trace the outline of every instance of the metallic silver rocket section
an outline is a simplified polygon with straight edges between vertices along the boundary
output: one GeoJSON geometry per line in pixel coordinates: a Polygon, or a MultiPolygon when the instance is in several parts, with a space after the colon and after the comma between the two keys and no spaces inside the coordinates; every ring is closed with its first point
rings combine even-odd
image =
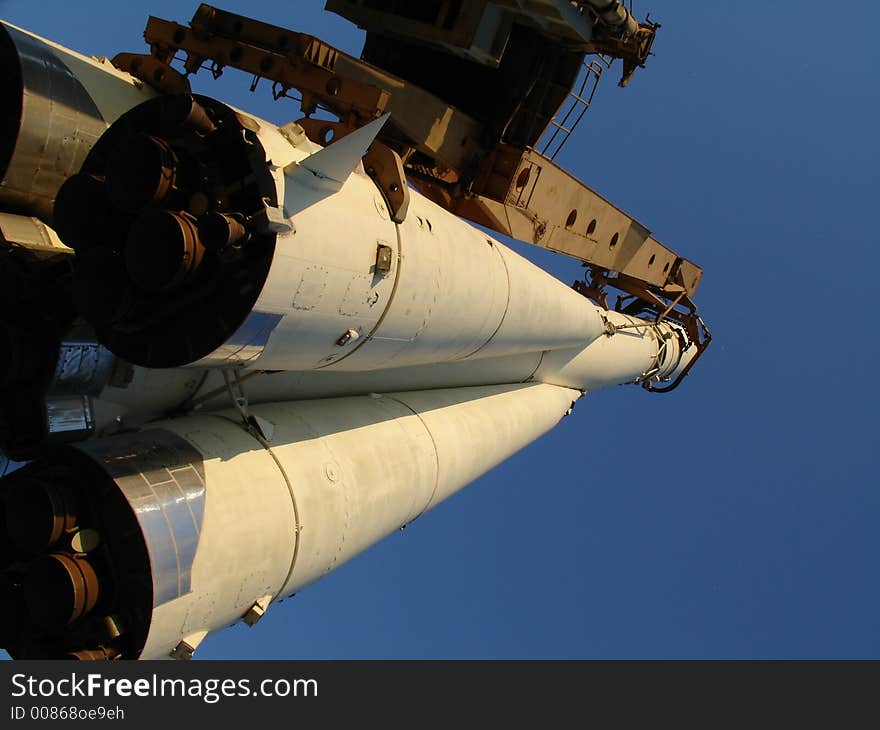
{"type": "Polygon", "coordinates": [[[98,462],[115,481],[129,503],[142,530],[149,554],[153,585],[153,607],[159,606],[191,591],[191,572],[201,532],[205,506],[206,487],[204,466],[201,454],[184,439],[165,429],[152,429],[133,434],[126,434],[83,444],[76,447],[98,462]]]}
{"type": "Polygon", "coordinates": [[[94,433],[95,423],[91,399],[85,395],[75,395],[67,397],[51,397],[47,399],[46,404],[48,431],[50,436],[57,435],[62,436],[64,441],[85,438],[94,433]]]}
{"type": "Polygon", "coordinates": [[[99,395],[109,381],[113,370],[115,358],[108,350],[95,342],[62,341],[54,377],[49,389],[50,395],[99,395]]]}
{"type": "Polygon", "coordinates": [[[34,213],[44,220],[51,220],[52,202],[58,189],[65,179],[77,171],[94,143],[107,126],[94,101],[79,80],[61,60],[51,47],[32,36],[4,23],[0,25],[0,60],[10,72],[0,91],[4,108],[18,111],[18,129],[5,139],[11,140],[15,148],[3,150],[0,159],[4,165],[0,185],[0,202],[34,213]]]}

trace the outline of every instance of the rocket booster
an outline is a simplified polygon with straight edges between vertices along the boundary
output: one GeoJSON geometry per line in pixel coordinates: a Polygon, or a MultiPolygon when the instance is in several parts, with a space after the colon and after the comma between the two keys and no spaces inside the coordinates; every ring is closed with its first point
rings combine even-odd
{"type": "Polygon", "coordinates": [[[688,368],[696,349],[685,327],[673,321],[652,321],[599,306],[487,235],[411,190],[406,210],[395,210],[360,160],[384,120],[378,119],[324,148],[310,140],[296,123],[279,127],[205,96],[157,95],[128,75],[4,24],[0,29],[0,54],[16,67],[17,131],[0,134],[5,163],[0,191],[0,246],[9,253],[0,270],[21,292],[38,291],[41,309],[3,300],[0,335],[8,344],[0,360],[0,440],[5,451],[37,457],[0,480],[0,642],[15,658],[190,658],[204,637],[240,619],[253,626],[273,606],[418,517],[555,426],[585,392],[610,385],[669,381],[688,368]],[[7,404],[30,404],[31,427],[15,430],[26,408],[7,404]],[[51,142],[38,154],[32,141],[45,132],[51,142]],[[47,440],[32,437],[41,422],[47,440]]]}
{"type": "Polygon", "coordinates": [[[0,90],[4,107],[4,119],[0,141],[0,204],[3,208],[51,222],[52,208],[58,189],[64,181],[79,170],[89,151],[110,124],[131,108],[156,95],[152,89],[116,69],[105,59],[101,61],[84,56],[2,21],[0,25],[0,58],[6,77],[0,90]]]}
{"type": "Polygon", "coordinates": [[[539,384],[421,391],[256,406],[252,413],[273,431],[259,436],[242,428],[232,413],[194,416],[156,423],[141,432],[85,442],[5,478],[8,537],[14,550],[29,557],[15,590],[5,597],[9,614],[2,624],[15,633],[4,644],[14,655],[59,654],[100,644],[129,657],[160,658],[192,652],[204,636],[243,618],[252,625],[274,602],[300,590],[428,510],[554,426],[580,395],[579,391],[539,384]],[[100,545],[68,556],[68,543],[88,541],[100,545]],[[105,634],[111,616],[115,640],[105,634]]]}
{"type": "Polygon", "coordinates": [[[360,162],[382,119],[323,149],[309,142],[297,124],[280,129],[204,97],[188,100],[165,96],[138,106],[109,128],[91,152],[81,172],[62,187],[54,210],[61,239],[77,251],[76,279],[84,301],[81,311],[95,326],[100,342],[129,362],[148,367],[237,366],[267,370],[327,369],[361,371],[580,347],[605,331],[601,315],[589,301],[500,243],[412,191],[405,221],[393,222],[383,196],[360,162]]]}

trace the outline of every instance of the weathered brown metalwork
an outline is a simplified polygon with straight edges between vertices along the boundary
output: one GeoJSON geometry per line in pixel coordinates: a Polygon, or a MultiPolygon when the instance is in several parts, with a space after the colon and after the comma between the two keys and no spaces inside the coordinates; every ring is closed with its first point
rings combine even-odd
{"type": "Polygon", "coordinates": [[[189,81],[185,76],[166,63],[151,55],[145,54],[119,53],[111,61],[112,65],[122,71],[126,72],[139,79],[158,92],[170,94],[191,94],[191,87],[189,81]]]}
{"type": "Polygon", "coordinates": [[[586,298],[591,300],[605,309],[608,309],[607,299],[608,293],[602,288],[596,286],[592,286],[583,281],[578,280],[573,283],[572,288],[586,298]]]}
{"type": "Polygon", "coordinates": [[[618,271],[656,286],[679,284],[692,296],[700,283],[702,272],[696,265],[680,257],[653,237],[650,230],[545,156],[532,149],[522,150],[500,143],[486,159],[479,176],[464,194],[453,186],[438,182],[429,175],[411,176],[412,183],[421,192],[458,215],[517,239],[579,259],[609,270],[618,271]]]}
{"type": "Polygon", "coordinates": [[[314,37],[250,19],[203,4],[199,7],[189,27],[151,17],[144,33],[156,59],[168,63],[179,50],[186,54],[184,66],[188,73],[195,73],[207,62],[216,76],[228,65],[273,82],[273,92],[279,99],[294,88],[302,95],[301,107],[308,120],[320,106],[338,117],[338,123],[321,120],[299,121],[311,138],[324,145],[333,140],[316,134],[314,129],[333,130],[338,140],[341,130],[357,128],[387,110],[392,116],[383,133],[384,139],[404,160],[413,149],[438,160],[443,166],[461,170],[485,152],[480,141],[484,131],[483,125],[442,99],[396,76],[350,56],[314,37]]]}
{"type": "MultiPolygon", "coordinates": [[[[653,286],[637,278],[618,273],[614,275],[610,271],[585,263],[590,278],[572,284],[575,290],[607,309],[607,288],[611,287],[623,293],[618,299],[614,308],[618,311],[643,317],[650,312],[656,324],[668,319],[676,322],[684,328],[689,340],[697,350],[696,354],[669,385],[661,386],[647,379],[642,385],[647,391],[658,393],[674,391],[708,347],[712,339],[711,332],[697,312],[697,306],[691,301],[683,285],[671,284],[661,287],[653,286]]],[[[626,329],[626,325],[612,326],[612,331],[626,329]]],[[[646,326],[641,324],[633,326],[646,326]]]]}
{"type": "Polygon", "coordinates": [[[278,28],[272,47],[256,45],[257,39],[268,33],[265,29],[274,27],[239,16],[242,28],[235,38],[221,35],[226,23],[213,27],[206,19],[205,5],[195,15],[202,21],[192,28],[150,16],[144,35],[156,58],[168,64],[179,50],[186,53],[185,69],[190,73],[196,73],[206,61],[212,61],[212,72],[218,76],[227,65],[253,74],[256,79],[265,78],[277,84],[276,94],[283,95],[293,87],[301,92],[303,112],[310,115],[320,105],[341,117],[353,115],[361,125],[381,115],[389,97],[385,91],[339,75],[332,70],[337,51],[313,37],[278,28]]]}
{"type": "MultiPolygon", "coordinates": [[[[368,175],[373,178],[386,200],[393,220],[399,224],[405,219],[410,197],[406,174],[399,154],[381,142],[374,141],[363,158],[364,168],[368,175]]],[[[337,122],[312,118],[302,118],[297,121],[309,139],[321,145],[327,145],[353,132],[357,127],[344,121],[337,122]]]]}
{"type": "Polygon", "coordinates": [[[369,28],[380,25],[390,33],[406,38],[417,37],[422,40],[463,48],[469,47],[477,34],[488,0],[476,0],[464,3],[457,3],[457,8],[451,8],[452,2],[433,3],[434,8],[427,3],[421,3],[422,7],[416,7],[420,3],[402,3],[393,11],[382,7],[376,3],[368,4],[353,0],[326,0],[325,9],[338,14],[362,27],[369,28]]]}
{"type": "Polygon", "coordinates": [[[648,20],[640,25],[634,34],[625,36],[603,33],[597,34],[586,48],[586,52],[600,54],[622,59],[623,67],[622,75],[618,85],[622,87],[627,86],[638,68],[644,68],[647,60],[651,54],[657,31],[662,25],[648,20]]]}
{"type": "Polygon", "coordinates": [[[418,152],[420,157],[441,168],[459,171],[476,170],[476,165],[489,149],[485,141],[486,129],[484,124],[439,96],[380,68],[347,55],[340,53],[336,59],[335,68],[338,74],[384,90],[390,96],[383,110],[392,114],[381,133],[382,140],[396,151],[404,161],[408,161],[413,152],[418,152]]]}
{"type": "Polygon", "coordinates": [[[363,159],[365,170],[382,192],[389,206],[392,219],[400,224],[405,219],[410,200],[410,194],[403,166],[399,155],[381,142],[375,141],[371,145],[363,159]]]}
{"type": "MultiPolygon", "coordinates": [[[[313,37],[201,4],[188,27],[151,17],[144,33],[156,60],[167,65],[180,50],[186,54],[184,68],[192,74],[208,63],[216,77],[228,65],[272,81],[276,99],[297,88],[305,117],[297,121],[310,139],[322,145],[331,144],[385,111],[392,114],[364,162],[376,180],[396,220],[402,220],[406,210],[407,182],[449,211],[514,238],[573,257],[607,272],[618,272],[658,291],[678,286],[690,298],[699,286],[702,270],[655,239],[650,230],[521,139],[540,139],[532,128],[542,118],[553,129],[556,92],[543,96],[534,109],[509,104],[493,118],[478,101],[483,88],[431,72],[431,60],[439,56],[451,60],[450,46],[474,50],[475,19],[481,17],[487,3],[435,4],[436,17],[427,18],[428,7],[399,10],[401,28],[420,26],[413,36],[435,48],[427,51],[409,41],[391,41],[378,19],[398,10],[378,11],[356,2],[333,0],[327,7],[364,25],[369,31],[370,58],[386,59],[392,66],[376,66],[343,53],[313,37]],[[408,58],[420,67],[427,89],[388,70],[406,70],[408,58]],[[477,117],[455,106],[445,93],[449,84],[470,90],[462,98],[477,117]],[[332,113],[337,120],[318,119],[312,116],[319,106],[332,113]],[[391,50],[384,56],[382,43],[391,50]]],[[[585,32],[571,25],[563,34],[561,17],[550,20],[561,44],[586,52],[605,52],[624,60],[626,77],[649,56],[658,25],[649,21],[639,25],[625,14],[626,22],[615,25],[597,19],[585,32]]],[[[544,36],[528,29],[518,33],[507,30],[513,55],[549,49],[544,36]]],[[[497,70],[480,71],[479,79],[510,83],[512,70],[501,57],[480,62],[457,59],[453,63],[475,68],[495,65],[497,70]]],[[[564,54],[533,81],[554,87],[571,75],[570,59],[564,54]]],[[[588,21],[597,10],[594,3],[585,3],[583,16],[588,21]]]]}
{"type": "Polygon", "coordinates": [[[308,138],[315,143],[322,145],[326,145],[345,136],[355,130],[356,126],[346,121],[334,121],[316,118],[304,117],[296,121],[303,130],[308,138]]]}

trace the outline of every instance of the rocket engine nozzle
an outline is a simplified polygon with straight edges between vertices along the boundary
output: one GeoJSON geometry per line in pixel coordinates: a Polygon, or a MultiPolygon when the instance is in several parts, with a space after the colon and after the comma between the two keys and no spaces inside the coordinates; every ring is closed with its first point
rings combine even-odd
{"type": "Polygon", "coordinates": [[[136,655],[143,636],[137,617],[149,613],[151,590],[149,583],[150,566],[142,536],[128,502],[105,472],[75,449],[61,448],[0,480],[0,643],[14,658],[66,658],[89,659],[136,655]],[[119,625],[132,627],[120,632],[119,625]]]}
{"type": "Polygon", "coordinates": [[[137,214],[149,204],[161,204],[168,194],[175,187],[178,171],[178,159],[170,145],[163,139],[147,135],[134,135],[116,146],[107,164],[106,175],[106,183],[108,196],[114,205],[125,211],[137,214]]]}
{"type": "Polygon", "coordinates": [[[21,551],[26,554],[36,554],[57,544],[66,532],[73,529],[77,520],[75,499],[70,489],[59,483],[33,479],[23,479],[17,481],[6,495],[6,531],[11,542],[21,551]]]}
{"type": "Polygon", "coordinates": [[[185,95],[160,97],[144,103],[123,115],[97,142],[77,175],[72,176],[60,189],[53,210],[60,239],[76,250],[74,291],[80,313],[94,326],[99,339],[109,350],[132,363],[148,367],[173,367],[189,364],[210,353],[230,337],[249,314],[267,277],[274,252],[275,235],[260,224],[268,200],[274,205],[277,191],[260,141],[232,109],[210,98],[185,95]]]}
{"type": "Polygon", "coordinates": [[[24,600],[33,622],[42,627],[51,628],[67,626],[81,618],[95,607],[100,593],[98,576],[88,559],[75,557],[65,553],[52,553],[38,559],[29,567],[24,584],[24,600]]]}
{"type": "Polygon", "coordinates": [[[160,292],[172,289],[190,279],[196,274],[205,254],[205,247],[200,238],[198,224],[195,218],[185,212],[176,212],[153,208],[144,212],[131,227],[126,242],[124,255],[127,273],[133,283],[142,290],[149,292],[160,292]]]}

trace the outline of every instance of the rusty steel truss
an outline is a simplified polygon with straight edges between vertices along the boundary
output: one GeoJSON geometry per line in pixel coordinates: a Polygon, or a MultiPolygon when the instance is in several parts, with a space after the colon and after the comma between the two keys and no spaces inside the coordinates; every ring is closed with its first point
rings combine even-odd
{"type": "MultiPolygon", "coordinates": [[[[276,100],[297,93],[303,117],[296,121],[312,141],[329,145],[386,112],[391,116],[364,158],[364,166],[385,195],[394,220],[403,221],[409,203],[409,185],[453,213],[508,236],[579,259],[591,272],[590,282],[577,282],[575,288],[605,306],[604,290],[610,286],[622,291],[659,320],[672,318],[686,326],[703,352],[711,338],[692,302],[703,270],[654,238],[649,229],[558,165],[553,157],[591,103],[596,83],[615,57],[623,60],[625,84],[649,56],[659,24],[633,22],[629,10],[619,10],[634,30],[605,24],[593,1],[580,3],[579,15],[588,25],[549,12],[567,6],[551,0],[532,3],[550,19],[505,27],[504,54],[483,52],[475,46],[477,24],[488,3],[483,0],[427,3],[435,14],[416,18],[412,9],[402,17],[356,0],[328,0],[327,7],[368,29],[363,59],[357,59],[312,36],[244,17],[202,3],[187,26],[150,16],[144,34],[150,54],[118,54],[112,62],[164,93],[189,93],[188,76],[206,68],[217,78],[227,66],[252,74],[252,91],[261,79],[269,81],[276,100]],[[183,72],[171,67],[174,60],[182,60],[183,72]]],[[[522,7],[522,2],[492,2],[494,6],[522,7]]]]}

